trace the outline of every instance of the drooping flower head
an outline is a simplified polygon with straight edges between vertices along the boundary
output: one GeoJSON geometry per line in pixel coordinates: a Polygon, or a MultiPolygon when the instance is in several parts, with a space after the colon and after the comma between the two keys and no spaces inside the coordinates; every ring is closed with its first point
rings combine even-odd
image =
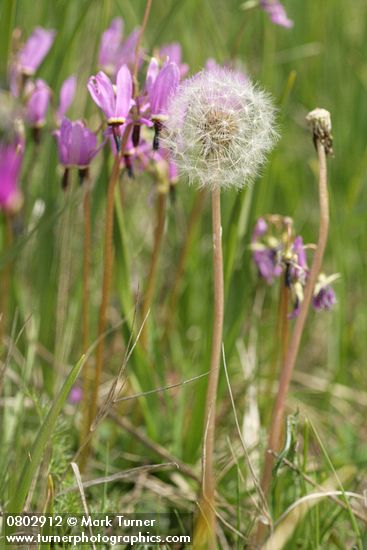
{"type": "MultiPolygon", "coordinates": [[[[140,32],[140,28],[136,28],[123,40],[124,23],[122,18],[118,17],[113,19],[108,29],[102,35],[98,56],[99,67],[109,75],[115,77],[118,70],[124,63],[132,70],[135,62],[136,47],[140,32]]],[[[142,49],[139,53],[139,65],[141,64],[143,52],[142,49]]]]}
{"type": "Polygon", "coordinates": [[[162,46],[159,50],[159,56],[163,61],[167,60],[174,63],[178,66],[181,78],[184,78],[187,74],[189,70],[189,66],[185,63],[182,62],[182,51],[181,44],[177,42],[173,42],[162,46]]]}
{"type": "Polygon", "coordinates": [[[47,30],[41,27],[36,27],[35,29],[19,53],[17,60],[17,65],[20,72],[28,76],[34,75],[40,65],[47,54],[53,43],[56,32],[53,30],[47,30]]]}
{"type": "Polygon", "coordinates": [[[11,143],[4,143],[0,142],[0,209],[10,213],[13,213],[18,211],[22,204],[22,194],[18,186],[18,181],[22,164],[24,143],[18,139],[11,143]]]}
{"type": "Polygon", "coordinates": [[[119,51],[123,34],[123,18],[118,17],[113,19],[108,29],[102,34],[100,47],[98,57],[98,61],[99,67],[105,71],[108,74],[115,75],[115,68],[118,61],[119,51]]]}
{"type": "Polygon", "coordinates": [[[273,283],[274,279],[280,276],[283,271],[283,266],[281,262],[281,255],[282,245],[281,241],[276,238],[272,235],[268,234],[268,225],[265,219],[261,217],[257,221],[253,230],[251,244],[253,260],[256,266],[260,277],[264,279],[269,285],[273,283]]]}
{"type": "Polygon", "coordinates": [[[118,126],[125,123],[129,112],[133,103],[132,96],[133,86],[131,73],[126,65],[123,65],[117,73],[116,88],[116,92],[110,79],[105,73],[101,71],[95,76],[91,76],[88,82],[88,89],[95,103],[99,106],[106,116],[108,124],[114,126],[118,126]]]}
{"type": "Polygon", "coordinates": [[[314,291],[312,303],[313,307],[316,311],[326,310],[327,311],[333,308],[337,302],[334,290],[331,285],[335,280],[339,278],[339,274],[335,274],[328,277],[323,273],[320,273],[317,280],[314,291]]]}
{"type": "Polygon", "coordinates": [[[33,128],[40,128],[45,125],[47,112],[51,95],[51,90],[45,81],[41,79],[36,79],[35,82],[31,81],[28,81],[25,87],[25,97],[27,98],[26,109],[26,118],[29,125],[33,128]]]}
{"type": "Polygon", "coordinates": [[[287,28],[291,28],[294,24],[292,20],[288,18],[287,14],[284,7],[279,0],[260,0],[260,5],[263,10],[269,15],[270,19],[274,24],[287,28]]]}
{"type": "Polygon", "coordinates": [[[273,146],[277,136],[274,126],[274,109],[268,96],[249,81],[245,81],[235,72],[221,68],[210,70],[203,70],[192,78],[184,81],[172,98],[168,108],[167,130],[163,140],[164,145],[170,150],[181,174],[187,177],[190,183],[196,183],[201,187],[207,186],[212,189],[219,187],[240,189],[253,180],[260,166],[273,146]]]}
{"type": "Polygon", "coordinates": [[[168,103],[176,91],[180,80],[180,72],[178,66],[173,61],[165,64],[161,70],[156,75],[152,77],[152,67],[148,73],[148,79],[150,76],[151,80],[148,90],[150,104],[151,116],[152,121],[165,121],[168,117],[168,103]]]}
{"type": "MultiPolygon", "coordinates": [[[[309,276],[309,269],[307,261],[307,248],[315,248],[310,245],[304,245],[302,236],[294,235],[292,218],[276,215],[267,215],[258,219],[253,230],[251,241],[252,258],[257,268],[258,275],[270,285],[281,276],[285,287],[288,288],[292,309],[288,316],[291,320],[299,315],[304,297],[304,292],[309,276]]],[[[312,304],[316,311],[332,309],[336,302],[335,294],[331,285],[340,275],[334,274],[327,277],[323,274],[320,274],[314,290],[312,304]]]]}
{"type": "Polygon", "coordinates": [[[84,168],[88,167],[91,161],[98,152],[97,143],[97,139],[94,133],[86,127],[82,121],[78,120],[72,122],[64,117],[60,129],[54,132],[57,142],[60,163],[67,168],[74,166],[80,168],[84,168]]]}

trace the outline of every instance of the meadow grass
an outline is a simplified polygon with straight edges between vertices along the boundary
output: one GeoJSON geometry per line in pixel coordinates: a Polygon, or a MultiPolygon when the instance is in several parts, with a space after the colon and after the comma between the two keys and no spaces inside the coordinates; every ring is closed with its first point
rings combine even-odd
{"type": "MultiPolygon", "coordinates": [[[[222,371],[219,384],[216,453],[219,548],[244,548],[260,515],[270,515],[275,531],[269,549],[367,548],[366,522],[355,515],[367,516],[360,501],[347,496],[347,491],[362,494],[366,483],[367,447],[366,438],[367,378],[365,373],[367,320],[365,297],[367,259],[365,238],[367,152],[365,136],[367,121],[366,87],[367,5],[363,0],[337,0],[284,2],[295,26],[289,30],[272,25],[260,9],[242,10],[240,0],[154,0],[143,43],[147,51],[176,39],[182,44],[184,57],[193,74],[211,57],[222,63],[234,57],[245,65],[247,72],[276,98],[281,139],[253,189],[221,194],[225,285],[224,350],[227,377],[222,371]],[[268,510],[259,496],[258,485],[275,389],[271,365],[276,346],[277,285],[271,288],[257,280],[249,246],[251,231],[257,217],[271,212],[291,216],[306,242],[316,242],[318,225],[317,159],[304,117],[314,107],[326,107],[332,114],[335,158],[329,159],[330,231],[324,262],[325,271],[341,273],[336,289],[338,303],[334,311],[309,314],[287,405],[287,413],[295,415],[289,425],[289,444],[274,473],[268,510]],[[340,493],[313,501],[309,507],[298,506],[299,515],[282,515],[304,495],[324,490],[340,493]],[[252,441],[248,434],[260,419],[252,441]]],[[[100,414],[90,441],[90,459],[82,475],[83,482],[140,467],[175,462],[179,465],[155,471],[145,467],[130,476],[84,489],[90,512],[192,511],[196,508],[212,321],[211,225],[210,202],[207,197],[193,231],[168,333],[165,324],[174,275],[198,190],[181,182],[166,206],[166,225],[161,250],[154,298],[146,321],[147,350],[135,343],[143,321],[137,312],[144,292],[153,243],[155,191],[150,176],[138,174],[133,181],[123,177],[115,195],[113,283],[107,313],[108,324],[100,392],[100,414]]],[[[77,484],[70,463],[78,449],[81,407],[67,401],[65,391],[81,356],[83,195],[75,180],[69,194],[62,194],[55,141],[45,128],[41,147],[27,146],[21,180],[26,200],[22,215],[16,221],[12,244],[6,247],[6,229],[2,222],[0,266],[4,282],[6,270],[12,270],[7,295],[9,315],[3,320],[0,413],[0,501],[2,509],[43,511],[47,503],[47,478],[52,479],[54,512],[83,512],[80,492],[64,490],[77,484]],[[30,468],[27,455],[36,448],[36,463],[30,468]],[[40,217],[34,204],[44,200],[44,212],[40,217]]],[[[114,16],[124,17],[126,34],[143,20],[144,0],[53,0],[2,0],[0,7],[0,72],[4,79],[13,29],[19,26],[27,37],[36,25],[58,30],[54,46],[37,73],[51,85],[56,99],[63,79],[75,72],[78,78],[78,92],[70,112],[70,118],[86,117],[94,130],[102,120],[86,90],[87,78],[95,72],[99,38],[114,16]]],[[[102,151],[92,168],[92,256],[90,288],[90,342],[95,347],[101,289],[105,210],[108,178],[112,167],[109,151],[102,151]]]]}

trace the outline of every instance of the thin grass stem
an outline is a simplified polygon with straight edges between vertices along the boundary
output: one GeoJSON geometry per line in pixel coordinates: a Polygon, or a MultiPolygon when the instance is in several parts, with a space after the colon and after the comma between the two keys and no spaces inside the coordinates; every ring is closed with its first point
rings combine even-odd
{"type": "MultiPolygon", "coordinates": [[[[167,193],[158,193],[156,205],[156,224],[154,234],[154,240],[153,249],[147,280],[145,293],[143,298],[142,311],[142,319],[145,319],[149,311],[153,301],[156,284],[160,252],[163,240],[167,197],[167,193]]],[[[144,325],[141,335],[141,343],[145,351],[148,347],[149,331],[148,329],[149,319],[144,325]]]]}
{"type": "Polygon", "coordinates": [[[182,277],[184,273],[187,259],[191,246],[196,226],[201,215],[205,201],[206,193],[204,190],[200,190],[197,194],[189,217],[185,238],[181,250],[174,277],[171,291],[167,306],[167,310],[165,324],[165,328],[163,340],[166,340],[173,325],[175,312],[180,292],[182,277]]]}

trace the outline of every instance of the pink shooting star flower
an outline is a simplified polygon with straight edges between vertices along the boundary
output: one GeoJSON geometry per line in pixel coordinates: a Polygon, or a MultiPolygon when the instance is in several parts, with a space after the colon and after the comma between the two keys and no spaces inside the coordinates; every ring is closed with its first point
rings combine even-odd
{"type": "Polygon", "coordinates": [[[265,280],[270,285],[273,283],[274,279],[281,276],[283,269],[280,254],[282,249],[282,245],[280,241],[273,236],[267,235],[268,231],[268,224],[264,218],[260,217],[257,221],[253,230],[251,242],[252,253],[252,257],[258,271],[259,276],[265,280]]]}
{"type": "MultiPolygon", "coordinates": [[[[139,28],[134,29],[130,35],[123,41],[123,19],[118,17],[113,19],[108,29],[102,35],[98,58],[99,66],[108,74],[114,77],[121,65],[126,64],[132,70],[134,66],[135,62],[136,47],[140,32],[139,28]]],[[[142,51],[139,56],[139,64],[141,64],[142,58],[142,51]]]]}
{"type": "Polygon", "coordinates": [[[326,311],[330,310],[334,307],[337,302],[334,290],[331,285],[333,282],[339,278],[339,274],[334,274],[327,277],[324,273],[320,273],[317,282],[315,286],[313,298],[312,303],[313,307],[317,312],[322,310],[326,311]]]}
{"type": "Polygon", "coordinates": [[[40,128],[45,125],[47,112],[51,95],[51,90],[45,81],[41,79],[38,79],[34,81],[36,82],[28,81],[25,88],[25,96],[28,98],[26,106],[26,118],[29,124],[33,128],[40,128]]]}
{"type": "Polygon", "coordinates": [[[185,77],[189,70],[189,66],[182,62],[182,50],[181,46],[178,42],[174,42],[169,44],[165,45],[160,48],[159,53],[160,58],[164,61],[169,60],[167,61],[174,62],[179,67],[180,75],[181,79],[185,77]]]}
{"type": "Polygon", "coordinates": [[[68,168],[75,166],[79,168],[87,168],[92,160],[99,150],[97,147],[97,139],[94,133],[89,129],[85,125],[81,120],[71,121],[64,117],[60,129],[54,132],[58,145],[59,159],[61,164],[68,168]]]}
{"type": "Polygon", "coordinates": [[[107,122],[112,129],[113,134],[118,151],[120,148],[120,133],[115,129],[125,123],[131,107],[135,103],[132,98],[133,88],[132,76],[127,66],[123,65],[117,73],[116,86],[116,93],[111,81],[107,75],[101,71],[95,76],[90,77],[87,87],[94,101],[104,113],[107,119],[107,122]]]}
{"type": "Polygon", "coordinates": [[[18,97],[23,88],[27,78],[34,75],[46,56],[53,43],[56,32],[53,30],[47,30],[37,26],[26,42],[17,54],[14,61],[10,66],[9,75],[10,86],[11,92],[14,97],[18,97]]]}
{"type": "Polygon", "coordinates": [[[115,75],[116,66],[118,61],[120,47],[122,40],[124,23],[122,18],[118,17],[113,19],[109,27],[102,35],[98,58],[98,65],[108,74],[115,75]]]}
{"type": "Polygon", "coordinates": [[[65,115],[72,103],[75,97],[77,81],[75,76],[73,75],[64,81],[61,87],[60,91],[60,95],[59,104],[56,115],[58,125],[60,125],[65,115]]]}
{"type": "Polygon", "coordinates": [[[19,190],[18,183],[23,157],[24,142],[17,138],[13,143],[0,143],[0,209],[11,214],[12,213],[16,213],[21,208],[23,200],[21,191],[19,190]]]}
{"type": "Polygon", "coordinates": [[[59,158],[60,163],[65,167],[65,170],[62,182],[62,188],[66,189],[68,185],[69,168],[74,167],[79,168],[81,179],[83,179],[87,172],[91,161],[99,151],[101,147],[97,147],[97,139],[94,133],[89,129],[85,125],[82,121],[78,120],[72,122],[64,117],[60,129],[54,132],[57,141],[59,158]]]}
{"type": "Polygon", "coordinates": [[[30,76],[35,73],[50,49],[54,40],[56,32],[53,30],[47,30],[41,27],[36,27],[35,29],[19,53],[17,59],[17,64],[19,71],[25,75],[30,76]]]}
{"type": "MultiPolygon", "coordinates": [[[[118,62],[117,66],[121,66],[122,64],[126,64],[132,71],[135,63],[136,48],[140,33],[140,27],[136,27],[131,33],[122,44],[118,56],[118,62]]],[[[142,49],[139,53],[139,65],[140,67],[142,60],[143,53],[142,49]]]]}
{"type": "Polygon", "coordinates": [[[284,7],[279,0],[260,0],[260,5],[263,10],[269,15],[271,21],[275,24],[281,26],[285,28],[291,28],[294,24],[292,20],[288,18],[287,14],[284,7]]]}
{"type": "Polygon", "coordinates": [[[163,124],[168,118],[168,105],[170,100],[176,91],[178,87],[180,79],[180,72],[178,66],[173,62],[167,62],[154,78],[155,66],[150,64],[148,74],[149,79],[148,86],[148,93],[150,105],[151,119],[154,124],[155,134],[153,142],[153,149],[158,151],[159,145],[159,137],[163,124]]]}

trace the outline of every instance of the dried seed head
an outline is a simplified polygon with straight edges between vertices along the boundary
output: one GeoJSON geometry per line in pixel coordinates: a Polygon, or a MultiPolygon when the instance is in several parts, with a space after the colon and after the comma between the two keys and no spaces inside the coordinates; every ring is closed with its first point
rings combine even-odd
{"type": "Polygon", "coordinates": [[[317,108],[312,111],[306,116],[306,120],[312,131],[315,144],[318,139],[325,148],[325,152],[330,155],[333,155],[333,140],[331,132],[332,128],[330,112],[321,108],[317,108]]]}
{"type": "Polygon", "coordinates": [[[190,183],[196,183],[201,187],[207,186],[212,189],[219,187],[226,188],[234,187],[240,189],[252,181],[278,136],[274,127],[274,108],[268,96],[237,72],[219,68],[204,70],[192,78],[184,81],[170,102],[167,122],[162,137],[163,146],[170,150],[181,174],[187,177],[190,183]]]}

